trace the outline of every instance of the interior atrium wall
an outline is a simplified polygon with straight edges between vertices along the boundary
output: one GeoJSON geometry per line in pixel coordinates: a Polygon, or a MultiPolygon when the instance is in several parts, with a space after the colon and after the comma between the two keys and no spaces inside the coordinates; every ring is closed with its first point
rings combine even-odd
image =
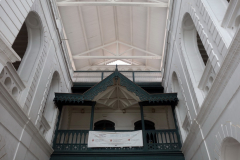
{"type": "MultiPolygon", "coordinates": [[[[229,151],[231,147],[227,148],[226,145],[234,145],[239,146],[240,138],[240,119],[239,112],[240,94],[239,90],[240,84],[240,53],[240,33],[239,28],[240,2],[236,0],[226,1],[228,0],[170,0],[169,17],[169,31],[167,35],[167,44],[163,68],[163,85],[166,93],[178,92],[181,96],[178,109],[185,107],[184,113],[188,119],[188,124],[178,116],[177,122],[181,132],[183,143],[182,150],[187,160],[229,160],[229,151]],[[197,41],[190,41],[186,42],[183,25],[186,14],[189,16],[203,44],[209,58],[208,62],[202,70],[198,80],[194,79],[194,74],[190,58],[185,45],[196,45],[197,41]],[[178,88],[173,88],[177,81],[178,88]]],[[[0,160],[48,160],[53,151],[51,144],[58,113],[55,109],[50,110],[52,115],[51,124],[44,111],[48,104],[49,91],[53,92],[51,86],[55,72],[59,75],[59,86],[56,91],[67,93],[71,92],[72,81],[71,76],[72,70],[65,43],[60,39],[65,39],[62,32],[62,26],[56,23],[60,19],[55,0],[23,0],[19,1],[7,0],[0,0],[0,124],[0,160]],[[16,71],[12,64],[16,61],[24,62],[26,58],[21,59],[12,47],[22,25],[30,14],[35,14],[30,20],[33,25],[41,24],[38,40],[42,42],[40,46],[33,48],[33,42],[28,44],[27,51],[37,48],[37,54],[31,59],[31,63],[21,63],[19,67],[27,69],[16,71]],[[27,78],[20,73],[29,70],[26,74],[27,78]]],[[[104,119],[114,121],[117,125],[116,129],[133,128],[133,122],[141,119],[139,113],[134,111],[123,113],[119,112],[108,114],[108,111],[96,111],[94,122],[104,119]],[[123,115],[131,122],[119,122],[114,119],[123,115]]],[[[163,113],[152,113],[145,111],[146,120],[153,120],[163,113]]],[[[62,128],[66,130],[69,126],[73,128],[75,124],[70,121],[62,121],[62,128]]],[[[34,36],[34,27],[28,29],[29,37],[34,36]]],[[[88,121],[81,121],[80,128],[86,128],[88,121]]],[[[74,121],[79,121],[79,115],[84,113],[76,113],[74,121]]],[[[63,109],[65,120],[69,115],[67,111],[63,109]]],[[[168,122],[170,127],[174,125],[171,117],[168,122]]],[[[90,110],[85,110],[85,115],[89,118],[90,110]]],[[[239,152],[233,151],[232,158],[240,157],[234,155],[239,152]]],[[[159,126],[167,126],[158,120],[159,126]]]]}
{"type": "Polygon", "coordinates": [[[55,21],[58,16],[58,12],[51,10],[51,5],[55,5],[55,1],[41,0],[28,0],[16,1],[2,0],[0,3],[0,85],[0,160],[49,160],[53,150],[51,146],[51,141],[56,120],[57,112],[51,112],[53,126],[46,119],[43,113],[53,77],[53,73],[57,72],[59,76],[59,92],[70,92],[72,84],[71,75],[71,67],[68,62],[68,53],[62,48],[61,39],[65,37],[59,37],[56,26],[55,21]],[[28,42],[28,48],[29,54],[33,54],[33,52],[37,52],[33,59],[27,59],[24,56],[22,60],[11,47],[28,15],[32,15],[29,20],[33,28],[27,25],[28,29],[28,36],[32,37],[28,42]],[[16,71],[11,63],[17,61],[26,61],[26,63],[20,63],[20,68],[23,67],[29,76],[27,81],[25,81],[26,76],[21,77],[20,70],[16,71]],[[38,42],[42,45],[39,47],[33,46],[36,34],[34,26],[40,24],[41,30],[38,35],[38,42]],[[30,62],[33,65],[29,66],[30,62]]]}
{"type": "MultiPolygon", "coordinates": [[[[189,131],[183,144],[182,150],[187,160],[201,160],[214,159],[223,160],[228,159],[229,152],[229,148],[226,149],[224,141],[230,137],[239,143],[239,116],[236,114],[239,113],[239,92],[240,82],[238,81],[240,68],[239,60],[239,27],[236,29],[232,22],[227,25],[223,25],[230,21],[238,21],[237,17],[239,6],[236,10],[237,1],[229,1],[222,0],[218,1],[210,0],[182,0],[178,1],[174,1],[171,11],[171,22],[168,37],[168,44],[164,70],[163,83],[166,93],[176,92],[173,87],[172,77],[176,73],[183,97],[180,104],[184,104],[190,115],[190,126],[189,131]],[[183,27],[184,17],[187,13],[190,16],[207,52],[209,59],[198,83],[191,74],[193,68],[189,64],[190,59],[187,55],[186,44],[185,46],[183,27]]],[[[194,45],[195,41],[186,43],[190,45],[194,45]]],[[[231,154],[237,154],[233,150],[231,154]]],[[[231,155],[234,157],[238,157],[238,155],[231,155]]]]}

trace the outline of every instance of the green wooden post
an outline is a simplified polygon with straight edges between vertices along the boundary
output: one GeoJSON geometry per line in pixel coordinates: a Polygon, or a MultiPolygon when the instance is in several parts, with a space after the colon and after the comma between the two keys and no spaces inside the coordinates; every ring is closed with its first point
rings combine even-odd
{"type": "Polygon", "coordinates": [[[135,81],[135,76],[134,72],[132,72],[133,80],[134,83],[135,81]]]}
{"type": "Polygon", "coordinates": [[[147,145],[146,136],[145,127],[144,118],[143,105],[140,103],[139,102],[141,114],[142,129],[143,139],[143,149],[146,150],[147,150],[147,145]]]}
{"type": "Polygon", "coordinates": [[[101,80],[103,80],[104,74],[104,72],[102,72],[101,75],[101,80]]]}
{"type": "Polygon", "coordinates": [[[90,130],[93,130],[93,122],[94,116],[94,112],[95,104],[97,103],[93,103],[92,105],[91,112],[90,127],[90,130]]]}

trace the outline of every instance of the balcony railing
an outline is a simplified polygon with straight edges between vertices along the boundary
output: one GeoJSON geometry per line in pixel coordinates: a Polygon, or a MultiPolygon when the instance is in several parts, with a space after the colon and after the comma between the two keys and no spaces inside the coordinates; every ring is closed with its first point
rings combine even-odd
{"type": "MultiPolygon", "coordinates": [[[[120,71],[120,73],[121,73],[129,79],[136,83],[153,82],[161,82],[162,80],[162,75],[160,71],[120,71]]],[[[73,82],[80,83],[78,82],[89,83],[97,83],[101,81],[107,77],[115,71],[75,71],[74,74],[73,78],[73,82]]]]}
{"type": "MultiPolygon", "coordinates": [[[[87,130],[58,130],[53,144],[53,148],[55,152],[107,152],[111,152],[115,151],[120,152],[130,152],[157,151],[180,151],[181,147],[180,139],[179,138],[178,131],[175,129],[170,129],[168,130],[146,130],[143,136],[145,136],[146,140],[143,145],[143,147],[124,147],[120,148],[116,147],[92,148],[88,148],[87,144],[88,140],[88,135],[89,131],[87,130]]],[[[116,132],[126,132],[126,130],[121,130],[119,131],[113,131],[116,132]]]]}

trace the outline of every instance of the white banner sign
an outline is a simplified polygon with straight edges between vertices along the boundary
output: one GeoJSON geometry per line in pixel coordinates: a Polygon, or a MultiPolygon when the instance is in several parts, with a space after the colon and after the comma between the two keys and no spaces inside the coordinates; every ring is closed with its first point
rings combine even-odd
{"type": "Polygon", "coordinates": [[[94,131],[89,131],[88,143],[88,147],[90,148],[97,147],[138,147],[143,146],[142,130],[138,131],[126,132],[112,132],[94,131]]]}

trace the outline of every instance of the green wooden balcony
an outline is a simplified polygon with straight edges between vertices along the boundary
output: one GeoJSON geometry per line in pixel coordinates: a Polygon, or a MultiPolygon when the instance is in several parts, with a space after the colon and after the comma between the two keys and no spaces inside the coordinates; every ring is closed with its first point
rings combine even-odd
{"type": "MultiPolygon", "coordinates": [[[[179,138],[178,131],[175,129],[170,129],[168,130],[145,130],[145,132],[143,132],[143,143],[144,143],[143,147],[124,147],[120,148],[116,147],[96,148],[88,148],[88,135],[89,131],[87,130],[58,130],[56,134],[55,133],[56,136],[53,143],[53,148],[55,153],[58,152],[72,153],[101,152],[137,152],[162,151],[166,152],[171,151],[180,151],[181,147],[180,139],[179,138]]],[[[126,130],[120,130],[118,131],[114,131],[117,132],[126,132],[126,130]]]]}

